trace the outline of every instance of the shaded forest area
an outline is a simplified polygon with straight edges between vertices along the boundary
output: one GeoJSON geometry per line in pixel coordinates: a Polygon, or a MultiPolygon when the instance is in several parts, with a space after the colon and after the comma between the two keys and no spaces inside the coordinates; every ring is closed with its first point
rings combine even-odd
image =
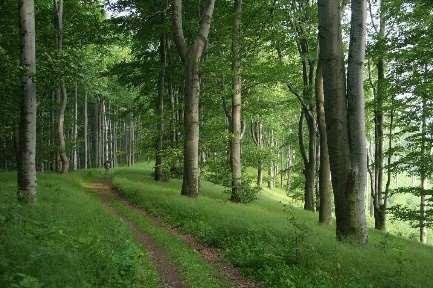
{"type": "MultiPolygon", "coordinates": [[[[415,268],[431,255],[429,233],[433,225],[433,99],[432,95],[433,81],[433,4],[426,0],[190,0],[108,0],[3,0],[0,6],[0,176],[5,186],[17,193],[0,210],[0,224],[18,206],[27,211],[39,211],[39,178],[45,179],[41,187],[44,194],[64,180],[69,190],[93,190],[95,181],[104,181],[109,194],[119,190],[125,199],[207,244],[223,250],[225,258],[243,275],[269,287],[337,287],[339,271],[329,271],[320,262],[305,263],[304,242],[317,248],[321,244],[302,238],[316,228],[327,249],[332,244],[369,250],[367,254],[379,257],[374,247],[389,236],[402,246],[415,268]],[[258,259],[256,265],[241,261],[265,242],[265,231],[282,234],[280,223],[266,227],[261,221],[288,216],[295,235],[295,258],[264,268],[258,259]],[[293,260],[289,270],[297,275],[293,267],[315,267],[330,277],[329,283],[307,282],[305,275],[285,285],[285,270],[277,270],[293,260]],[[249,227],[257,217],[255,209],[264,209],[263,218],[251,235],[221,216],[223,212],[249,227]],[[229,235],[227,230],[248,237],[244,248],[229,235]],[[218,207],[215,201],[225,201],[227,206],[211,213],[209,207],[218,207]],[[329,242],[328,230],[333,230],[336,242],[329,242]],[[222,234],[229,239],[226,248],[221,240],[222,234]],[[259,238],[255,244],[249,242],[252,234],[259,238]],[[300,207],[308,212],[289,212],[300,207]],[[161,189],[159,197],[151,194],[161,189]],[[296,221],[307,221],[305,227],[296,221]],[[16,178],[10,170],[17,170],[16,178]]],[[[387,274],[383,282],[360,272],[366,282],[357,286],[348,280],[354,275],[342,273],[345,287],[386,287],[387,274]]],[[[147,272],[139,279],[106,283],[107,287],[129,286],[146,278],[157,286],[158,271],[147,272]]],[[[404,283],[401,272],[391,287],[432,287],[418,282],[404,283]]],[[[110,203],[118,211],[110,216],[127,217],[136,210],[110,203]]],[[[42,194],[42,203],[61,200],[42,194]]],[[[187,287],[202,287],[186,276],[187,287]]],[[[75,191],[76,198],[87,200],[90,210],[93,202],[75,191]]],[[[99,226],[101,235],[114,223],[99,226]]],[[[360,271],[360,264],[353,260],[353,270],[360,271]]],[[[279,241],[272,238],[269,243],[281,248],[279,241]]],[[[135,223],[132,230],[150,224],[135,223]]],[[[125,232],[120,232],[124,239],[132,238],[125,232]]],[[[164,242],[163,237],[150,234],[164,242]]]]}

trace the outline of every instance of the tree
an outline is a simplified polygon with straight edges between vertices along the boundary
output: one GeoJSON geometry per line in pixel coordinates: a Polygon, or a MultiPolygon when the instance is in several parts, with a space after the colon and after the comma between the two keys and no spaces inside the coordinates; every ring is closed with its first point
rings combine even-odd
{"type": "Polygon", "coordinates": [[[20,16],[21,48],[21,54],[20,63],[23,70],[21,78],[21,108],[19,132],[19,142],[17,175],[18,183],[18,199],[27,203],[34,203],[36,200],[36,165],[35,161],[36,153],[36,119],[37,113],[35,77],[36,75],[36,60],[35,23],[34,4],[33,0],[22,0],[19,2],[20,16]]]}
{"type": "Polygon", "coordinates": [[[316,80],[315,87],[317,119],[319,133],[320,147],[319,177],[319,194],[320,198],[319,213],[319,223],[328,224],[332,221],[332,195],[330,163],[329,156],[327,139],[326,124],[324,106],[323,78],[322,73],[322,67],[320,61],[319,62],[317,68],[316,80]]]}
{"type": "Polygon", "coordinates": [[[231,200],[235,202],[241,201],[240,197],[242,186],[241,177],[242,177],[241,154],[241,140],[242,136],[241,117],[242,96],[241,61],[240,57],[241,33],[242,4],[242,0],[234,0],[234,24],[233,29],[232,52],[232,59],[234,87],[234,91],[232,99],[231,128],[232,128],[231,151],[232,188],[231,200]]]}
{"type": "Polygon", "coordinates": [[[182,195],[193,197],[199,196],[199,180],[200,176],[199,159],[199,108],[200,86],[200,74],[199,74],[201,58],[206,45],[211,25],[211,21],[214,10],[215,0],[208,0],[202,11],[200,27],[197,35],[193,42],[192,46],[188,47],[184,35],[182,20],[182,0],[173,0],[173,29],[175,36],[175,42],[184,66],[185,76],[184,113],[184,168],[182,190],[182,195]]]}
{"type": "MultiPolygon", "coordinates": [[[[59,82],[57,89],[58,112],[57,119],[57,130],[58,152],[59,167],[58,168],[59,172],[64,173],[68,173],[69,169],[69,161],[68,157],[66,153],[66,147],[64,129],[65,114],[67,102],[67,94],[65,82],[63,75],[60,75],[59,82]]],[[[64,29],[63,18],[63,10],[64,12],[63,0],[54,0],[54,8],[56,35],[58,53],[62,58],[63,48],[64,29]]]]}
{"type": "Polygon", "coordinates": [[[328,138],[328,144],[335,206],[337,239],[342,240],[347,239],[366,244],[368,236],[365,214],[365,195],[367,168],[367,160],[365,132],[365,119],[362,70],[365,55],[366,35],[366,4],[364,0],[353,0],[351,4],[351,24],[347,74],[347,80],[344,58],[341,24],[341,9],[339,0],[319,0],[319,23],[320,59],[323,69],[326,125],[328,138]]]}

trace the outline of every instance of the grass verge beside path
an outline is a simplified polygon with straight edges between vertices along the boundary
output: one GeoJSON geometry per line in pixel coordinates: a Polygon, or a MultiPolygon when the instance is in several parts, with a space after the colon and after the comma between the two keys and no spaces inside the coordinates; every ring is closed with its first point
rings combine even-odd
{"type": "Polygon", "coordinates": [[[0,287],[20,287],[24,288],[49,287],[75,287],[79,288],[94,287],[140,287],[153,288],[159,287],[158,277],[146,252],[135,243],[133,236],[126,225],[103,209],[98,200],[82,188],[80,174],[61,176],[54,174],[38,174],[38,202],[34,207],[30,208],[17,204],[15,195],[16,191],[16,182],[15,173],[0,173],[0,287]]]}
{"type": "Polygon", "coordinates": [[[281,203],[264,193],[259,201],[246,205],[229,203],[223,187],[202,181],[201,196],[197,199],[190,199],[179,195],[181,181],[175,180],[165,183],[154,182],[150,176],[152,165],[146,164],[130,168],[120,169],[114,172],[113,183],[130,201],[185,232],[193,235],[208,245],[222,249],[226,258],[246,274],[272,288],[285,287],[348,287],[352,288],[407,287],[426,288],[433,287],[431,280],[431,263],[433,263],[433,249],[415,242],[370,230],[370,240],[368,246],[360,247],[335,241],[335,226],[318,226],[316,215],[281,203]]]}

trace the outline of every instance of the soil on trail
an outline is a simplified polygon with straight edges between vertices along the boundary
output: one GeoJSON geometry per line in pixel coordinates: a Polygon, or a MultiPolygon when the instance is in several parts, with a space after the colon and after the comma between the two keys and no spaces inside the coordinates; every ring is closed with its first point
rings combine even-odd
{"type": "Polygon", "coordinates": [[[214,248],[208,247],[197,241],[190,235],[185,234],[168,225],[160,220],[160,219],[150,215],[144,210],[130,203],[119,193],[112,187],[111,182],[100,182],[92,183],[90,188],[98,193],[103,203],[111,212],[124,220],[134,232],[136,238],[149,252],[152,257],[158,272],[161,276],[161,279],[167,287],[185,287],[175,266],[170,261],[164,250],[160,248],[150,236],[142,232],[136,224],[128,220],[123,218],[109,205],[110,201],[116,200],[121,202],[130,209],[134,210],[144,216],[152,224],[161,228],[182,240],[193,249],[201,254],[202,257],[216,269],[221,279],[227,281],[231,287],[246,288],[256,288],[260,287],[258,284],[242,276],[240,271],[224,260],[219,250],[214,248]]]}
{"type": "Polygon", "coordinates": [[[148,235],[143,232],[136,224],[122,216],[113,208],[110,206],[110,202],[115,199],[117,194],[113,193],[111,183],[107,182],[99,182],[90,184],[90,189],[97,192],[104,206],[109,212],[118,217],[129,226],[129,227],[134,234],[135,239],[146,249],[151,257],[156,269],[160,276],[160,280],[165,288],[182,288],[186,287],[183,283],[180,275],[177,270],[176,266],[172,263],[164,250],[160,248],[154,240],[148,235]]]}

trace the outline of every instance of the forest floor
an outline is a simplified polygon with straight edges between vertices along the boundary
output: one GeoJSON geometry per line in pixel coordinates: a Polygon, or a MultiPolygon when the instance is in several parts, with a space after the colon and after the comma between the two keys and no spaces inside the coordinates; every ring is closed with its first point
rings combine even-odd
{"type": "Polygon", "coordinates": [[[361,247],[335,241],[335,225],[324,226],[317,223],[317,215],[300,209],[281,191],[264,190],[257,201],[247,204],[231,203],[225,187],[202,180],[200,195],[196,200],[179,195],[181,180],[175,179],[165,182],[155,182],[152,178],[152,163],[143,163],[135,166],[116,169],[109,175],[100,170],[78,171],[65,176],[49,173],[38,174],[38,202],[30,209],[17,203],[15,199],[16,185],[15,172],[0,172],[0,287],[129,287],[144,287],[148,288],[173,287],[198,288],[259,287],[283,288],[300,287],[306,288],[327,287],[363,288],[390,287],[428,288],[433,286],[430,267],[433,262],[433,248],[389,234],[369,230],[369,244],[361,247]]]}

